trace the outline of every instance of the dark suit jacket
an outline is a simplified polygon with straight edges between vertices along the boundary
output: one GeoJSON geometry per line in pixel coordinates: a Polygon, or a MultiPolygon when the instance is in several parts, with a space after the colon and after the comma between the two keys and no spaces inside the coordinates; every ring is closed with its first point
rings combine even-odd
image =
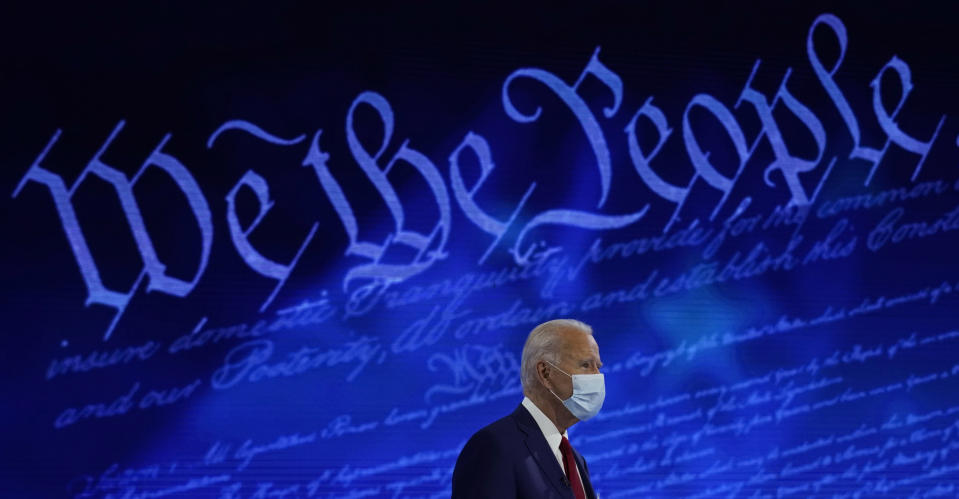
{"type": "MultiPolygon", "coordinates": [[[[452,481],[452,498],[457,499],[464,498],[501,499],[520,498],[550,499],[554,498],[573,499],[574,495],[562,469],[536,422],[526,408],[520,405],[513,413],[483,428],[471,437],[457,458],[452,481]]],[[[588,498],[595,498],[595,493],[590,483],[588,469],[582,456],[574,450],[574,455],[588,498]]]]}

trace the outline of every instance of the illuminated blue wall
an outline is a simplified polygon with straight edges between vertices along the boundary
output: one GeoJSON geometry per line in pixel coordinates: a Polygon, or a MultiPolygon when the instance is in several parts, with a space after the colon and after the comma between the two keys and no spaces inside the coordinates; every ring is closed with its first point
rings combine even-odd
{"type": "Polygon", "coordinates": [[[457,454],[472,432],[511,411],[521,401],[517,363],[528,330],[551,317],[574,317],[593,325],[606,371],[608,395],[600,416],[569,431],[601,497],[956,497],[959,478],[959,266],[955,262],[959,209],[959,81],[953,12],[893,6],[787,9],[780,7],[646,7],[611,4],[572,12],[549,7],[257,9],[180,11],[168,8],[18,12],[5,18],[2,84],[2,270],[3,433],[0,493],[4,497],[445,497],[457,454]]]}

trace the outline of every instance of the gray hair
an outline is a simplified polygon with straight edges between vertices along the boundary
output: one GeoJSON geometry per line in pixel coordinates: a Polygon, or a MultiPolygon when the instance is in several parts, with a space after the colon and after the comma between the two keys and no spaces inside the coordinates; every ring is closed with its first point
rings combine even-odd
{"type": "Polygon", "coordinates": [[[561,362],[558,332],[565,329],[571,328],[578,329],[589,335],[593,334],[591,326],[575,319],[556,319],[538,325],[531,331],[526,341],[522,352],[521,363],[521,381],[524,393],[528,394],[532,388],[536,386],[536,364],[542,360],[550,362],[557,365],[561,362]]]}

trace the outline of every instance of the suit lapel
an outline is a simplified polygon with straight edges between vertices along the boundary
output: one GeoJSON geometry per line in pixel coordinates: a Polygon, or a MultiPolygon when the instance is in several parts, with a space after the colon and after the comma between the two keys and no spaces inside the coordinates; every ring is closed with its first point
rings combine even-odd
{"type": "Polygon", "coordinates": [[[525,443],[530,453],[548,480],[561,496],[571,495],[571,489],[564,484],[565,474],[560,466],[541,431],[534,420],[524,406],[520,405],[512,415],[519,428],[525,435],[525,443]]]}
{"type": "Polygon", "coordinates": [[[580,476],[582,480],[587,498],[596,498],[595,492],[592,487],[587,466],[586,467],[585,459],[574,448],[573,450],[575,459],[580,472],[580,476]]]}

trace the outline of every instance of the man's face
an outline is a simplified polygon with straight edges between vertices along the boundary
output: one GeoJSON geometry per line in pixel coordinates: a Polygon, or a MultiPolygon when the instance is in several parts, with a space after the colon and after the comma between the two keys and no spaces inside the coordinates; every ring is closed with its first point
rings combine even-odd
{"type": "MultiPolygon", "coordinates": [[[[570,375],[581,374],[597,374],[602,365],[596,341],[593,337],[575,328],[567,328],[560,333],[561,341],[560,361],[557,366],[570,375]]],[[[572,378],[554,369],[550,376],[556,395],[564,400],[572,396],[572,378]]]]}

